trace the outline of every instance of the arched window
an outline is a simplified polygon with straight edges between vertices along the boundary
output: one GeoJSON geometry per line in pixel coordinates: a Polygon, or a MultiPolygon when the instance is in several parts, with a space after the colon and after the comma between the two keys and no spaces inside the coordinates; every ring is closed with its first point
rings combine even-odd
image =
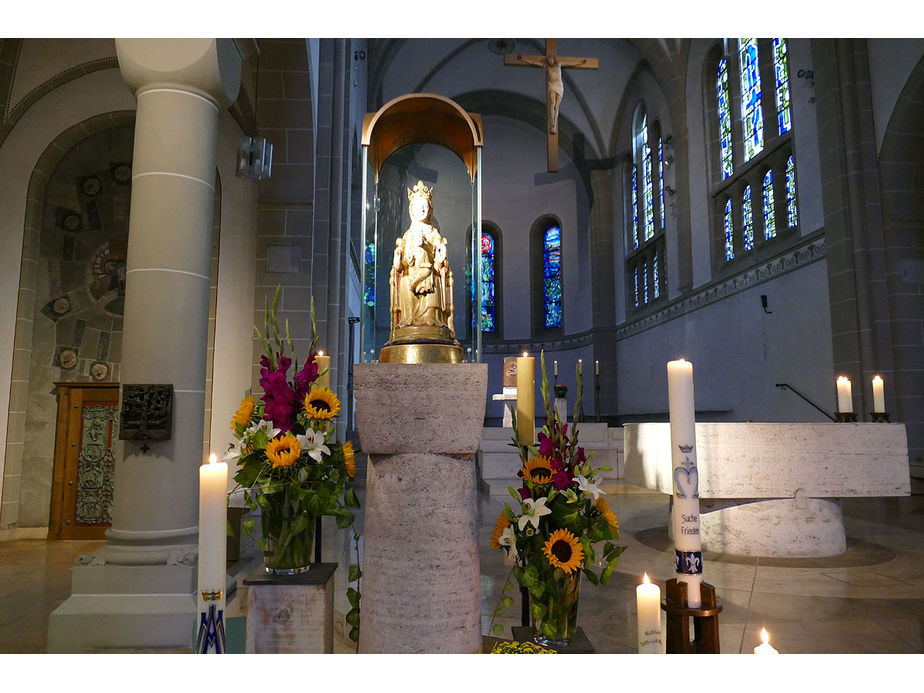
{"type": "Polygon", "coordinates": [[[375,246],[373,241],[369,241],[366,245],[364,253],[365,272],[364,293],[363,299],[365,304],[374,309],[375,305],[375,246]]]}
{"type": "Polygon", "coordinates": [[[635,111],[631,136],[632,162],[626,189],[631,191],[631,225],[627,233],[632,238],[627,244],[627,284],[628,294],[632,299],[631,307],[636,309],[644,307],[665,295],[664,249],[666,225],[664,169],[665,171],[664,148],[659,123],[650,119],[643,104],[639,104],[635,111]]]}
{"type": "Polygon", "coordinates": [[[790,70],[787,40],[780,38],[763,39],[742,38],[722,41],[710,53],[703,72],[707,106],[711,155],[714,249],[719,263],[742,262],[765,244],[798,227],[798,218],[792,131],[794,127],[789,78],[790,70]],[[764,112],[776,115],[777,127],[771,125],[764,129],[764,112]]]}
{"type": "Polygon", "coordinates": [[[495,332],[496,327],[495,310],[496,306],[495,299],[495,250],[496,244],[494,236],[486,230],[481,233],[481,328],[483,332],[495,332]]]}
{"type": "Polygon", "coordinates": [[[543,287],[544,309],[544,324],[545,328],[562,327],[562,268],[561,245],[561,228],[556,225],[551,225],[545,231],[543,237],[543,287]]]}

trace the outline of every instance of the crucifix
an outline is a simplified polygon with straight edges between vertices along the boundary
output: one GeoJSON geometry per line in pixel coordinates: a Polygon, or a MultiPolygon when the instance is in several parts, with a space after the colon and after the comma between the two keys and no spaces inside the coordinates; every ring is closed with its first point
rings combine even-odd
{"type": "Polygon", "coordinates": [[[548,157],[548,172],[558,171],[558,115],[563,93],[562,68],[591,69],[598,69],[598,60],[594,58],[564,57],[556,54],[556,39],[546,39],[546,55],[504,55],[504,65],[544,67],[546,74],[548,157]]]}

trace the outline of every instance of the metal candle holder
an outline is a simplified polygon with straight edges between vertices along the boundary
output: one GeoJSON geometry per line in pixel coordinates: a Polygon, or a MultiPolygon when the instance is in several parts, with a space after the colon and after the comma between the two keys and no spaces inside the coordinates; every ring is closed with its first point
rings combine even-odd
{"type": "Polygon", "coordinates": [[[853,423],[857,422],[857,418],[856,413],[852,412],[835,412],[836,422],[841,423],[853,423]]]}
{"type": "Polygon", "coordinates": [[[666,599],[660,607],[667,613],[666,654],[720,654],[718,615],[722,610],[722,605],[718,603],[713,586],[704,582],[700,584],[701,608],[691,608],[687,606],[687,583],[672,578],[666,581],[666,599]],[[693,638],[690,637],[691,616],[693,624],[693,638]]]}
{"type": "Polygon", "coordinates": [[[870,412],[871,417],[873,422],[880,423],[890,423],[889,419],[890,413],[888,412],[870,412]]]}

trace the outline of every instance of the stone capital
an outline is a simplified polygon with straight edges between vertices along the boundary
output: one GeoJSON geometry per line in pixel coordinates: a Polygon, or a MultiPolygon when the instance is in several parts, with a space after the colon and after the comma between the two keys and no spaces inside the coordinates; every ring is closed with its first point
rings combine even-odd
{"type": "Polygon", "coordinates": [[[157,88],[172,88],[195,93],[210,99],[222,108],[226,107],[236,99],[240,85],[242,66],[242,58],[232,39],[183,38],[177,39],[132,38],[128,39],[116,39],[116,49],[121,72],[124,80],[136,95],[142,91],[157,88]]]}

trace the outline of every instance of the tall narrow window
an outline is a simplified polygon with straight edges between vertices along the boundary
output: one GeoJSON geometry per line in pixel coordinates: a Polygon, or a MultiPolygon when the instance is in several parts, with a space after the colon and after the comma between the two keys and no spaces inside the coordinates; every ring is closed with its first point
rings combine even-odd
{"type": "Polygon", "coordinates": [[[798,214],[796,198],[796,183],[795,174],[794,157],[790,156],[787,162],[786,171],[786,192],[787,200],[788,222],[789,228],[795,228],[798,224],[798,214]]]}
{"type": "Polygon", "coordinates": [[[741,38],[739,42],[740,76],[742,105],[741,112],[744,133],[745,161],[749,160],[763,149],[763,127],[761,101],[762,96],[758,58],[758,47],[756,38],[741,38]]]}
{"type": "Polygon", "coordinates": [[[747,186],[744,191],[743,196],[743,233],[744,249],[746,252],[752,250],[754,246],[754,232],[753,215],[751,187],[747,186]]]}
{"type": "Polygon", "coordinates": [[[363,298],[365,305],[375,308],[375,247],[374,242],[367,242],[364,254],[365,271],[364,292],[363,298]]]}
{"type": "Polygon", "coordinates": [[[763,205],[764,227],[764,234],[765,240],[776,236],[773,179],[772,170],[768,169],[764,177],[763,186],[763,205]]]}
{"type": "Polygon", "coordinates": [[[723,179],[730,177],[733,172],[733,153],[731,119],[728,85],[728,67],[726,58],[721,58],[719,62],[717,82],[717,98],[720,138],[720,145],[722,172],[723,179]]]}
{"type": "Polygon", "coordinates": [[[657,252],[655,252],[653,258],[653,295],[655,299],[660,298],[660,289],[659,266],[659,256],[657,252]]]}
{"type": "Polygon", "coordinates": [[[649,300],[649,293],[648,270],[648,264],[646,260],[642,266],[642,273],[643,289],[642,294],[644,303],[648,304],[649,300]]]}
{"type": "Polygon", "coordinates": [[[495,240],[489,232],[482,232],[481,241],[481,330],[487,332],[495,332],[495,240]]]}
{"type": "Polygon", "coordinates": [[[664,185],[663,150],[663,145],[662,140],[659,136],[658,141],[658,167],[659,183],[660,205],[660,224],[661,230],[665,230],[665,208],[664,185]]]}
{"type": "Polygon", "coordinates": [[[634,249],[637,249],[639,244],[639,229],[638,206],[637,170],[637,165],[633,165],[632,172],[632,202],[633,224],[632,230],[633,232],[633,245],[634,249]]]}
{"type": "Polygon", "coordinates": [[[776,95],[779,129],[779,135],[787,132],[792,128],[787,49],[786,39],[781,38],[773,38],[774,58],[774,70],[776,78],[776,95]]]}
{"type": "Polygon", "coordinates": [[[643,195],[644,223],[645,241],[649,240],[654,234],[652,169],[651,152],[648,142],[648,135],[647,114],[642,119],[642,126],[640,135],[641,139],[641,151],[643,171],[643,195]]]}
{"type": "Polygon", "coordinates": [[[725,207],[724,220],[725,246],[725,252],[726,260],[730,260],[734,259],[733,227],[732,210],[732,203],[730,198],[726,203],[725,207]]]}
{"type": "Polygon", "coordinates": [[[634,287],[634,304],[635,308],[639,308],[639,270],[637,265],[634,269],[634,279],[633,283],[634,287]]]}
{"type": "Polygon", "coordinates": [[[562,327],[562,277],[561,254],[561,229],[554,225],[546,229],[543,240],[543,264],[545,328],[562,327]]]}

